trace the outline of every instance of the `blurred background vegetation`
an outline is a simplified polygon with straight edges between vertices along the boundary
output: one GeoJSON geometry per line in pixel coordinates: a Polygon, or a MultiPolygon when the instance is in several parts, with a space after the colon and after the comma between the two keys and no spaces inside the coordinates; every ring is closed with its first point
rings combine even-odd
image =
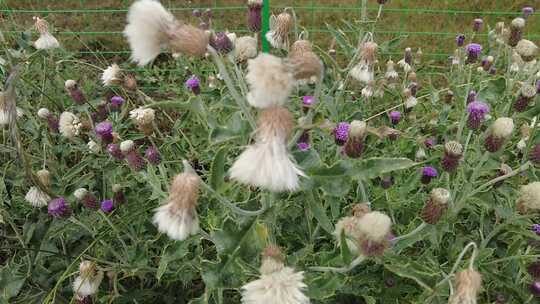
{"type": "MultiPolygon", "coordinates": [[[[482,40],[487,33],[488,26],[494,26],[497,21],[510,22],[515,16],[520,15],[523,6],[532,6],[538,11],[540,7],[540,0],[389,0],[382,18],[377,26],[376,40],[400,37],[400,47],[422,48],[426,57],[444,59],[453,50],[455,33],[469,33],[474,19],[480,17],[484,19],[486,25],[478,39],[482,40]]],[[[0,7],[3,21],[2,29],[9,35],[16,35],[32,29],[32,15],[44,17],[54,25],[54,29],[65,47],[83,54],[98,55],[111,60],[118,56],[128,56],[128,49],[121,33],[125,23],[126,11],[133,0],[56,0],[52,1],[20,0],[5,0],[0,7]]],[[[308,30],[310,39],[324,49],[328,49],[332,42],[332,36],[326,25],[331,25],[337,28],[344,28],[343,21],[355,22],[360,18],[360,8],[362,0],[271,0],[272,12],[277,13],[287,6],[294,7],[299,20],[300,26],[308,30]]],[[[200,21],[190,15],[193,8],[213,8],[213,27],[218,30],[230,30],[240,34],[246,31],[245,18],[247,0],[201,0],[197,1],[161,0],[162,3],[172,9],[175,14],[196,24],[200,21]]],[[[540,27],[540,14],[537,13],[529,19],[527,38],[540,42],[540,35],[531,33],[540,27]]],[[[378,6],[375,0],[368,0],[370,17],[376,16],[378,6]]]]}

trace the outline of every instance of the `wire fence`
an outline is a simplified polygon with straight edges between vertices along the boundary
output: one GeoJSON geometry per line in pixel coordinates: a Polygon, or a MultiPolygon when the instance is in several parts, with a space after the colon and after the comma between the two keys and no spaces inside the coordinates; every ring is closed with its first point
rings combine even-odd
{"type": "MultiPolygon", "coordinates": [[[[391,0],[385,7],[375,33],[382,39],[401,38],[400,46],[422,48],[426,57],[440,59],[447,57],[452,50],[454,38],[457,34],[470,32],[473,18],[483,17],[486,25],[483,31],[475,36],[480,40],[486,40],[489,25],[493,26],[497,21],[509,21],[513,18],[522,14],[520,9],[531,2],[515,0],[466,1],[460,0],[391,0]]],[[[130,52],[122,36],[122,30],[125,23],[125,16],[131,1],[117,0],[88,1],[80,0],[54,0],[52,4],[36,3],[25,0],[12,0],[0,5],[0,13],[3,18],[3,32],[7,35],[19,35],[32,29],[32,16],[37,15],[45,17],[54,25],[55,33],[67,48],[82,55],[90,55],[107,57],[116,56],[128,56],[130,52]]],[[[287,7],[292,7],[298,16],[300,26],[310,34],[310,39],[323,48],[328,48],[332,40],[332,35],[326,24],[339,28],[344,28],[342,20],[352,21],[360,19],[362,0],[301,0],[295,1],[269,0],[272,12],[277,13],[287,7]]],[[[241,34],[248,33],[245,22],[246,6],[244,0],[200,1],[193,1],[187,4],[183,1],[162,1],[163,4],[179,17],[197,23],[197,19],[191,16],[191,12],[195,9],[205,10],[209,7],[213,12],[213,25],[216,30],[227,30],[241,34]]],[[[540,38],[540,14],[536,13],[529,18],[527,38],[537,42],[540,38]]],[[[367,10],[372,18],[379,8],[375,0],[369,0],[367,10]]],[[[344,33],[354,35],[353,30],[343,30],[344,33]]]]}

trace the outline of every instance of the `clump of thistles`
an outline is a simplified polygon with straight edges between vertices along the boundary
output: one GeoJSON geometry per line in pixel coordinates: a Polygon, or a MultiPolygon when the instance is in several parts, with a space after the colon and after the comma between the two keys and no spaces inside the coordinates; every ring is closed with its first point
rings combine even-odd
{"type": "Polygon", "coordinates": [[[372,211],[365,214],[359,219],[357,228],[359,233],[359,249],[361,254],[365,256],[377,256],[382,255],[389,246],[389,238],[391,234],[391,229],[392,223],[390,218],[384,213],[376,211],[372,211]]]}
{"type": "Polygon", "coordinates": [[[524,84],[521,88],[518,96],[516,100],[513,105],[514,110],[518,112],[522,112],[526,110],[531,102],[535,97],[537,93],[537,88],[533,86],[528,84],[524,84]]]}
{"type": "Polygon", "coordinates": [[[469,114],[468,116],[467,125],[470,129],[474,130],[478,130],[486,116],[490,110],[489,106],[485,103],[480,101],[473,101],[467,105],[467,110],[469,114]]]}
{"type": "Polygon", "coordinates": [[[493,123],[488,131],[487,136],[484,143],[486,150],[493,153],[499,151],[502,147],[507,139],[511,136],[514,128],[514,124],[512,118],[503,117],[499,118],[493,123]]]}
{"type": "Polygon", "coordinates": [[[86,189],[87,188],[80,188],[76,190],[75,189],[74,195],[79,202],[83,204],[86,208],[93,209],[98,209],[99,205],[98,204],[98,200],[94,194],[86,189]]]}
{"type": "Polygon", "coordinates": [[[277,17],[273,15],[271,17],[270,27],[270,31],[267,32],[265,37],[270,43],[274,48],[283,49],[287,49],[289,44],[289,34],[294,24],[293,16],[287,12],[281,12],[277,17]]]}
{"type": "Polygon", "coordinates": [[[455,141],[450,141],[445,144],[444,149],[444,154],[443,158],[441,162],[441,166],[445,172],[453,172],[456,170],[463,155],[463,146],[459,142],[455,141]]]}
{"type": "Polygon", "coordinates": [[[426,223],[431,224],[435,224],[439,221],[447,207],[451,197],[450,193],[448,190],[441,188],[435,188],[430,192],[429,197],[422,211],[420,216],[426,223]]]}
{"type": "Polygon", "coordinates": [[[274,107],[263,110],[260,115],[256,132],[255,143],[247,147],[245,151],[241,154],[235,162],[230,170],[230,177],[244,184],[250,185],[276,192],[287,191],[293,191],[299,189],[299,176],[304,176],[304,174],[297,166],[292,159],[287,147],[287,141],[291,133],[293,126],[293,119],[291,114],[287,109],[280,107],[274,107]]]}
{"type": "Polygon", "coordinates": [[[131,140],[127,140],[120,143],[120,150],[125,157],[130,168],[136,171],[140,171],[144,168],[146,163],[144,159],[138,152],[134,142],[131,140]]]}
{"type": "Polygon", "coordinates": [[[157,227],[159,231],[166,234],[171,239],[182,241],[188,237],[197,233],[199,229],[199,222],[196,210],[200,180],[199,176],[193,171],[189,165],[184,160],[184,172],[175,176],[170,187],[168,200],[164,204],[155,210],[153,222],[157,227]]]}
{"type": "Polygon", "coordinates": [[[360,61],[352,68],[350,72],[350,76],[354,79],[362,83],[366,84],[374,80],[374,67],[376,59],[378,45],[374,42],[366,42],[361,46],[360,57],[360,61]]]}
{"type": "Polygon", "coordinates": [[[132,60],[142,66],[147,64],[158,56],[163,46],[167,46],[174,53],[178,53],[193,56],[201,57],[205,55],[209,40],[208,34],[203,30],[184,23],[178,20],[157,1],[147,0],[139,0],[132,5],[129,10],[127,19],[128,23],[124,31],[124,33],[130,45],[132,52],[132,60]]]}
{"type": "Polygon", "coordinates": [[[357,158],[361,156],[364,150],[364,141],[367,130],[367,124],[362,121],[352,121],[350,124],[348,137],[343,149],[344,153],[348,156],[352,158],[357,158]]]}
{"type": "Polygon", "coordinates": [[[55,133],[59,132],[59,122],[58,118],[54,115],[46,108],[40,108],[37,113],[38,117],[47,121],[48,126],[50,131],[55,133]]]}
{"type": "MultiPolygon", "coordinates": [[[[32,186],[29,190],[25,196],[25,200],[32,206],[38,208],[46,206],[51,198],[47,193],[43,191],[40,187],[36,186],[32,186]]],[[[43,169],[36,172],[36,176],[43,187],[48,188],[50,185],[50,173],[47,169],[43,169]]]]}
{"type": "Polygon", "coordinates": [[[32,17],[35,21],[34,25],[36,29],[40,34],[40,36],[33,44],[36,49],[51,49],[61,47],[58,41],[55,37],[50,34],[49,29],[49,25],[47,21],[38,17],[32,17]]]}
{"type": "Polygon", "coordinates": [[[520,213],[525,214],[531,212],[536,212],[540,211],[540,182],[534,182],[527,185],[522,186],[520,190],[520,196],[517,201],[517,208],[520,213]]]}
{"type": "Polygon", "coordinates": [[[304,293],[307,286],[303,281],[304,277],[303,272],[297,272],[292,268],[285,266],[284,261],[285,259],[279,247],[273,245],[269,245],[263,250],[260,271],[261,275],[259,279],[253,281],[247,284],[242,287],[242,304],[258,304],[262,303],[269,304],[309,304],[310,300],[304,293]]]}
{"type": "Polygon", "coordinates": [[[60,115],[59,124],[59,131],[61,135],[69,139],[74,138],[79,135],[82,127],[82,124],[79,119],[75,114],[66,111],[60,115]]]}
{"type": "Polygon", "coordinates": [[[151,135],[153,132],[153,122],[155,118],[155,110],[150,108],[145,108],[141,107],[130,111],[130,117],[134,122],[137,126],[137,127],[143,134],[147,135],[151,135]]]}
{"type": "Polygon", "coordinates": [[[246,80],[249,86],[250,90],[247,95],[247,99],[250,105],[259,108],[265,108],[284,105],[294,86],[294,79],[289,66],[280,58],[269,54],[259,54],[256,58],[248,61],[248,72],[246,76],[246,80]]]}
{"type": "Polygon", "coordinates": [[[77,81],[69,79],[71,80],[65,80],[65,88],[67,92],[68,92],[75,103],[81,105],[79,104],[83,104],[87,101],[77,81]]]}
{"type": "Polygon", "coordinates": [[[293,69],[294,78],[301,83],[310,82],[316,82],[321,76],[323,69],[323,64],[319,57],[314,53],[310,42],[306,40],[298,40],[293,44],[287,60],[293,69]]]}
{"type": "Polygon", "coordinates": [[[88,299],[97,293],[100,285],[104,276],[103,271],[98,270],[96,266],[93,262],[89,261],[81,261],[79,268],[79,275],[75,279],[72,286],[73,291],[75,295],[76,300],[85,303],[87,303],[83,301],[90,301],[91,304],[91,299],[88,299]]]}
{"type": "Polygon", "coordinates": [[[477,303],[477,298],[479,293],[482,286],[482,279],[480,273],[471,268],[466,270],[461,271],[456,274],[455,281],[457,286],[455,292],[450,298],[448,304],[473,304],[477,303]]]}

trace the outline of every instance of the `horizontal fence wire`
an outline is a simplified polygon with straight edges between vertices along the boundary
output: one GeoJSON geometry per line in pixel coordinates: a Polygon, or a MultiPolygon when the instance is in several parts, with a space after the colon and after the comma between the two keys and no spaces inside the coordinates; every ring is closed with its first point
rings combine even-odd
{"type": "MultiPolygon", "coordinates": [[[[440,60],[450,56],[448,49],[448,41],[460,33],[451,31],[414,31],[405,29],[404,25],[411,16],[418,14],[445,15],[446,19],[466,17],[471,20],[476,16],[489,16],[506,18],[522,15],[520,11],[508,11],[496,10],[492,11],[439,8],[397,8],[385,6],[384,13],[390,13],[401,14],[401,23],[399,27],[404,30],[375,30],[374,34],[388,35],[403,38],[419,37],[414,40],[425,39],[445,39],[444,43],[429,41],[429,51],[425,52],[424,56],[440,60]]],[[[129,7],[113,8],[88,8],[65,9],[61,8],[41,9],[12,8],[3,6],[0,10],[0,14],[6,17],[22,14],[60,15],[65,14],[126,14],[129,7]]],[[[275,12],[287,8],[291,8],[300,13],[305,12],[309,13],[306,19],[311,19],[314,24],[316,19],[315,13],[325,13],[340,14],[350,12],[360,15],[361,9],[360,5],[339,5],[333,6],[317,4],[312,0],[310,5],[295,5],[289,6],[272,4],[270,8],[275,12]]],[[[123,32],[119,30],[95,30],[68,31],[64,30],[54,31],[55,35],[67,37],[88,37],[85,39],[101,39],[101,37],[113,37],[117,40],[122,39],[123,32]]],[[[181,12],[188,13],[195,9],[203,10],[210,9],[217,12],[240,12],[246,10],[246,6],[236,5],[226,6],[218,5],[218,0],[214,0],[214,6],[200,5],[195,5],[191,7],[178,7],[171,5],[168,9],[173,12],[181,12]]],[[[101,56],[128,56],[132,53],[125,49],[125,41],[114,46],[112,50],[106,50],[110,47],[101,47],[97,50],[82,50],[74,51],[75,54],[101,56]]],[[[310,33],[325,35],[327,42],[334,31],[319,25],[302,27],[310,33]]],[[[241,27],[227,30],[240,34],[249,33],[247,29],[241,27]]],[[[20,35],[26,31],[8,30],[2,32],[11,35],[20,35]]],[[[529,39],[540,39],[540,34],[535,33],[524,36],[529,39]]],[[[366,11],[375,12],[379,10],[379,6],[368,6],[366,11]]],[[[355,31],[343,29],[339,32],[346,34],[354,34],[355,31]]],[[[477,33],[476,37],[484,39],[489,35],[484,33],[477,33]]],[[[388,52],[384,55],[392,55],[403,56],[399,52],[388,52]]],[[[535,12],[530,18],[537,18],[540,14],[535,12]]],[[[103,42],[103,46],[111,46],[111,42],[103,42]]],[[[83,18],[76,16],[70,16],[67,18],[83,18]]],[[[407,0],[401,2],[407,7],[407,0]]]]}

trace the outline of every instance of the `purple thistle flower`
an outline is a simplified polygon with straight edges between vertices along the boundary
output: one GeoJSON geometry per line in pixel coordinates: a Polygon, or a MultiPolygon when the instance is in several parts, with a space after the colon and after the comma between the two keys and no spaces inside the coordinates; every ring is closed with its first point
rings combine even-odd
{"type": "Polygon", "coordinates": [[[433,148],[436,144],[436,139],[434,138],[429,138],[424,141],[424,144],[427,149],[428,148],[433,148]]]}
{"type": "Polygon", "coordinates": [[[462,47],[464,45],[465,39],[465,35],[461,34],[457,35],[456,39],[456,43],[458,47],[462,47]]]}
{"type": "Polygon", "coordinates": [[[434,177],[435,179],[438,175],[438,171],[435,168],[430,166],[427,166],[422,168],[422,175],[421,182],[424,184],[429,184],[434,177]]]}
{"type": "Polygon", "coordinates": [[[531,288],[531,291],[535,296],[540,297],[540,282],[538,281],[534,281],[531,285],[530,290],[531,288]]]}
{"type": "Polygon", "coordinates": [[[529,159],[534,165],[539,166],[540,166],[540,143],[536,143],[531,149],[531,150],[529,154],[529,159]]]}
{"type": "Polygon", "coordinates": [[[145,151],[145,156],[149,163],[153,165],[159,165],[161,161],[161,156],[158,149],[156,147],[152,146],[150,147],[148,147],[145,151]]]}
{"type": "Polygon", "coordinates": [[[111,143],[113,139],[112,130],[113,130],[112,123],[108,122],[107,120],[96,125],[94,130],[96,134],[100,139],[103,143],[111,143]]]}
{"type": "Polygon", "coordinates": [[[534,13],[534,8],[530,7],[525,7],[522,9],[523,17],[523,18],[527,19],[528,17],[534,13]]]}
{"type": "Polygon", "coordinates": [[[112,106],[113,110],[118,110],[122,105],[125,101],[121,96],[113,96],[110,100],[111,108],[112,106]]]}
{"type": "Polygon", "coordinates": [[[471,129],[474,130],[478,130],[480,127],[482,122],[487,114],[489,113],[490,109],[488,105],[480,101],[473,101],[467,106],[467,110],[469,114],[467,122],[467,126],[471,129]]]}
{"type": "Polygon", "coordinates": [[[341,146],[344,145],[348,138],[349,129],[350,127],[349,123],[345,122],[339,122],[333,132],[334,134],[336,144],[341,146]]]}
{"type": "Polygon", "coordinates": [[[307,142],[299,142],[297,145],[298,149],[301,151],[306,151],[310,149],[310,144],[307,142]]]}
{"type": "Polygon", "coordinates": [[[193,75],[185,82],[185,86],[192,91],[195,95],[199,95],[200,93],[200,81],[198,77],[194,75],[193,75]]]}
{"type": "Polygon", "coordinates": [[[303,106],[308,107],[312,106],[315,102],[315,100],[314,96],[312,96],[306,95],[308,96],[303,96],[302,101],[303,99],[303,106]]]}
{"type": "Polygon", "coordinates": [[[261,13],[262,7],[261,5],[257,3],[253,3],[248,6],[247,22],[249,30],[253,32],[258,32],[261,30],[262,26],[262,17],[261,13]]]}
{"type": "Polygon", "coordinates": [[[532,227],[532,231],[536,234],[540,236],[540,224],[533,224],[532,227]]]}
{"type": "Polygon", "coordinates": [[[100,208],[103,212],[108,213],[109,213],[114,210],[114,205],[113,200],[109,199],[108,199],[101,202],[101,206],[100,208]]]}
{"type": "Polygon", "coordinates": [[[470,64],[475,63],[478,59],[482,51],[482,46],[479,44],[473,43],[466,45],[467,54],[468,52],[467,63],[470,64]]]}
{"type": "Polygon", "coordinates": [[[391,118],[391,122],[393,125],[397,125],[400,122],[401,118],[401,113],[398,111],[391,111],[389,114],[390,120],[391,118]]]}
{"type": "Polygon", "coordinates": [[[210,45],[218,52],[224,54],[231,52],[233,48],[233,44],[225,32],[219,32],[217,33],[211,37],[210,41],[210,45]]]}
{"type": "Polygon", "coordinates": [[[477,32],[481,29],[483,24],[483,20],[480,18],[476,18],[475,20],[474,18],[473,27],[473,31],[477,32]]]}
{"type": "Polygon", "coordinates": [[[70,215],[71,211],[64,198],[63,197],[59,197],[52,200],[48,203],[48,214],[54,217],[66,217],[70,215]]]}
{"type": "Polygon", "coordinates": [[[108,153],[117,160],[123,160],[124,158],[124,156],[121,151],[119,146],[116,144],[108,144],[106,148],[108,153]]]}

